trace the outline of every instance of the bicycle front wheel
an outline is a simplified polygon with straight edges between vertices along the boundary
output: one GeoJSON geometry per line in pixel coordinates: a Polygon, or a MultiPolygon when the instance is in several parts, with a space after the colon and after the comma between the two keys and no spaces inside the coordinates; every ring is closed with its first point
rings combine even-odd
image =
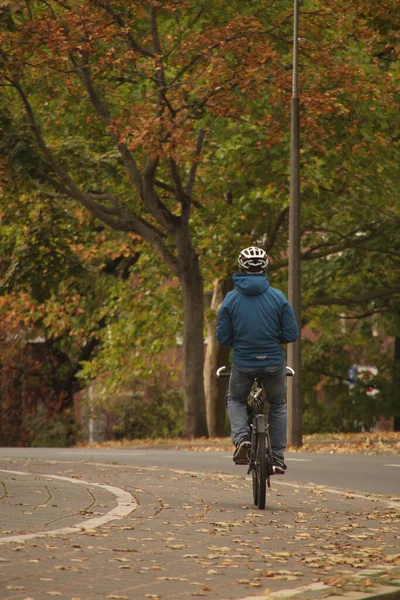
{"type": "Polygon", "coordinates": [[[260,509],[265,509],[266,501],[266,487],[267,471],[266,448],[266,436],[264,431],[256,433],[255,444],[256,442],[256,448],[254,464],[252,472],[253,494],[254,504],[260,509]]]}

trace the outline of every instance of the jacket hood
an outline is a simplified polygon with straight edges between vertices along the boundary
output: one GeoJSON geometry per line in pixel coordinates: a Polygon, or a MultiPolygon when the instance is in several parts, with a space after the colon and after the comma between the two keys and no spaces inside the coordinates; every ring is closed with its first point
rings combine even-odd
{"type": "Polygon", "coordinates": [[[242,273],[237,273],[233,275],[233,279],[236,289],[241,293],[247,296],[256,296],[261,294],[267,290],[270,286],[267,276],[263,274],[259,275],[242,273]]]}

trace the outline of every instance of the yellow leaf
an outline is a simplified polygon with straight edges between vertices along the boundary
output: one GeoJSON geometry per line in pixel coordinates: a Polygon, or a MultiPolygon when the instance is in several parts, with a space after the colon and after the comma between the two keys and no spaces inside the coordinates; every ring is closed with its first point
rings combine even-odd
{"type": "Polygon", "coordinates": [[[5,589],[10,590],[24,590],[25,588],[23,586],[9,585],[5,587],[7,588],[5,589]]]}
{"type": "Polygon", "coordinates": [[[213,546],[209,546],[208,549],[211,550],[218,552],[222,552],[223,553],[228,552],[232,549],[229,547],[225,547],[213,546]]]}

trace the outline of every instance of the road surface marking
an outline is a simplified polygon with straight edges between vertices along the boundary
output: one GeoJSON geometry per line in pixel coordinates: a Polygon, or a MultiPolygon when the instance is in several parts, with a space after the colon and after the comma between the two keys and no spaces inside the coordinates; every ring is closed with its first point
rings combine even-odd
{"type": "Polygon", "coordinates": [[[323,484],[319,485],[315,484],[295,483],[285,482],[281,480],[274,481],[276,484],[290,487],[308,489],[313,490],[317,489],[320,491],[332,494],[341,495],[348,495],[354,498],[365,500],[382,502],[391,507],[400,510],[400,502],[387,498],[383,498],[376,494],[355,492],[349,489],[331,488],[323,484]]]}
{"type": "MultiPolygon", "coordinates": [[[[285,456],[285,461],[298,462],[310,462],[314,459],[298,458],[286,458],[285,456]]],[[[223,456],[223,458],[232,460],[232,456],[230,455],[226,456],[223,456]]]]}
{"type": "MultiPolygon", "coordinates": [[[[307,585],[270,592],[268,594],[247,596],[237,600],[266,600],[266,596],[272,600],[281,600],[293,598],[294,600],[299,597],[306,598],[303,594],[309,592],[308,598],[314,597],[314,592],[325,592],[324,597],[329,593],[329,598],[337,597],[338,592],[334,585],[322,582],[315,582],[307,585]]],[[[383,570],[385,574],[390,574],[396,567],[386,565],[382,565],[362,570],[350,577],[349,582],[357,583],[359,585],[366,579],[382,573],[383,570]]],[[[389,599],[393,594],[398,588],[386,585],[379,585],[373,596],[380,597],[387,594],[389,599]]],[[[373,599],[371,595],[367,593],[369,595],[361,594],[357,594],[357,598],[373,599]]],[[[339,597],[343,599],[350,596],[344,593],[339,597]]]]}
{"type": "Polygon", "coordinates": [[[129,456],[138,455],[143,456],[146,452],[145,450],[141,451],[135,451],[119,450],[117,454],[112,448],[110,451],[99,451],[91,449],[87,449],[89,450],[77,451],[65,450],[61,450],[57,451],[57,454],[64,455],[82,455],[87,456],[91,454],[93,455],[116,456],[129,456]]]}
{"type": "Polygon", "coordinates": [[[0,469],[0,472],[24,476],[49,478],[63,481],[78,485],[85,485],[91,487],[96,487],[104,489],[115,495],[117,502],[117,506],[106,514],[98,517],[80,522],[74,525],[54,530],[11,536],[0,537],[0,544],[11,542],[15,542],[22,543],[28,540],[40,537],[54,536],[72,533],[79,533],[85,530],[90,530],[101,526],[113,520],[122,518],[128,515],[136,509],[138,505],[136,501],[130,493],[120,488],[108,485],[96,483],[61,476],[6,470],[8,469],[0,469]]]}
{"type": "Polygon", "coordinates": [[[399,467],[400,469],[400,464],[384,464],[384,466],[389,467],[399,467]]]}
{"type": "MultiPolygon", "coordinates": [[[[306,592],[317,592],[323,590],[329,590],[333,588],[321,582],[295,588],[292,588],[271,593],[270,591],[268,594],[268,598],[289,598],[301,593],[306,592]]],[[[240,600],[266,600],[266,593],[261,596],[254,596],[254,595],[239,599],[240,600]]]]}

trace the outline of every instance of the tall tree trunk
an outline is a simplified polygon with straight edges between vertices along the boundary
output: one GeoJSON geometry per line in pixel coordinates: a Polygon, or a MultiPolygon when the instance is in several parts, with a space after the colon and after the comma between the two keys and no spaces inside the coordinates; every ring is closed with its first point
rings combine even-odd
{"type": "Polygon", "coordinates": [[[230,277],[222,281],[217,281],[215,284],[209,315],[207,319],[208,331],[208,340],[205,363],[204,376],[206,399],[206,410],[209,435],[213,437],[225,435],[226,410],[225,401],[228,380],[224,378],[218,379],[215,375],[217,368],[229,365],[230,347],[220,345],[216,339],[216,330],[217,314],[223,299],[227,292],[232,289],[232,280],[230,277]]]}
{"type": "MultiPolygon", "coordinates": [[[[393,381],[393,393],[397,396],[397,401],[393,404],[399,408],[400,402],[400,336],[395,336],[394,355],[393,381]]],[[[400,410],[396,410],[398,411],[394,415],[394,421],[393,425],[394,431],[400,431],[400,410]]]]}
{"type": "Polygon", "coordinates": [[[183,362],[184,384],[184,437],[198,437],[207,436],[207,431],[203,377],[204,355],[204,312],[203,281],[200,270],[198,256],[189,243],[185,248],[181,263],[179,278],[182,285],[183,301],[183,362]]]}
{"type": "Polygon", "coordinates": [[[207,330],[207,344],[204,371],[204,379],[206,402],[206,411],[208,431],[210,437],[216,437],[224,435],[225,431],[225,418],[226,412],[225,403],[226,379],[221,380],[216,377],[216,371],[218,367],[227,365],[229,356],[229,348],[219,344],[216,338],[216,331],[217,313],[224,297],[224,285],[220,280],[216,280],[214,287],[211,305],[206,318],[207,330]]]}

